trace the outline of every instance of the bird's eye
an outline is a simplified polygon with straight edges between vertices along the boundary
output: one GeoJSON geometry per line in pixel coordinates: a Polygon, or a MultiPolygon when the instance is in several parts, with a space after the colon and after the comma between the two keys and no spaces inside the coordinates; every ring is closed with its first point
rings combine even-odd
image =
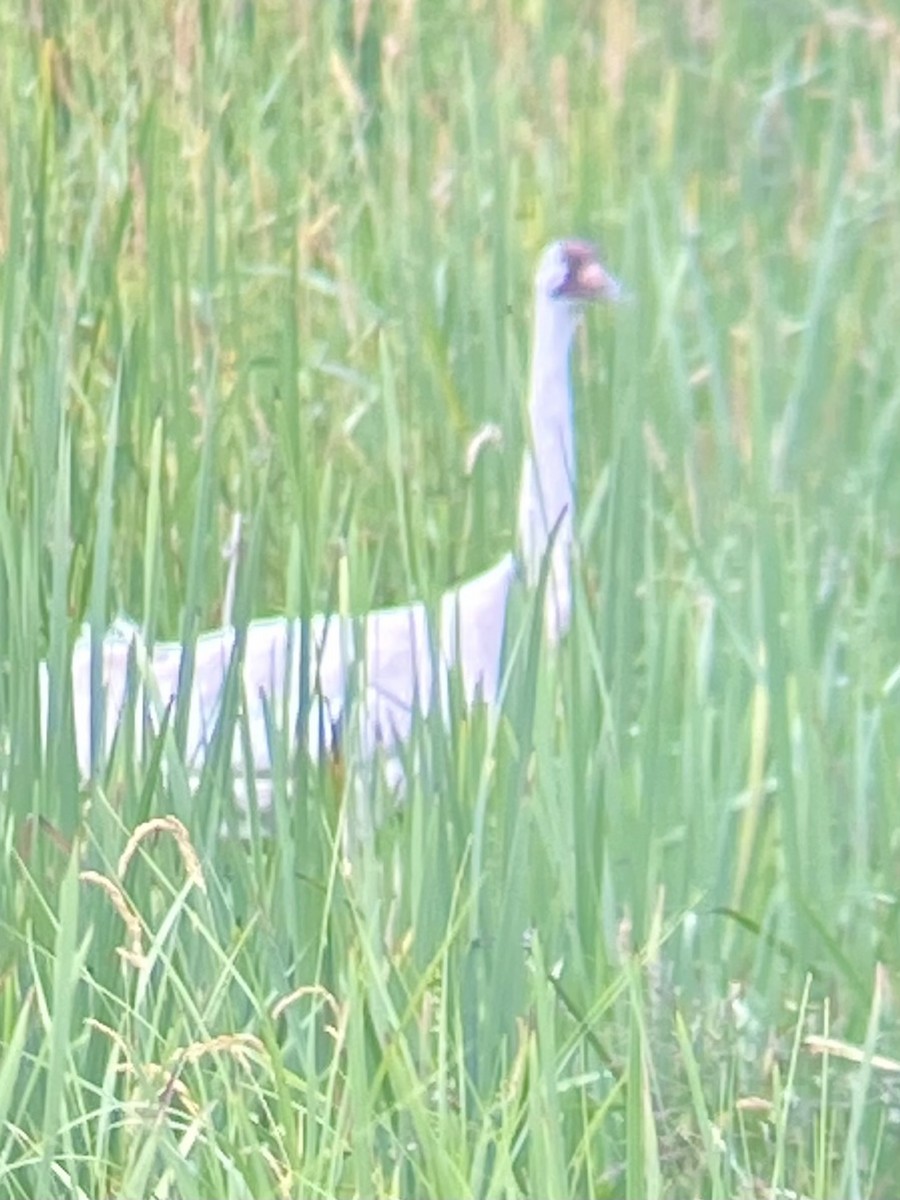
{"type": "Polygon", "coordinates": [[[563,258],[561,258],[555,266],[549,290],[550,294],[553,298],[558,298],[564,291],[569,280],[569,263],[563,258]]]}

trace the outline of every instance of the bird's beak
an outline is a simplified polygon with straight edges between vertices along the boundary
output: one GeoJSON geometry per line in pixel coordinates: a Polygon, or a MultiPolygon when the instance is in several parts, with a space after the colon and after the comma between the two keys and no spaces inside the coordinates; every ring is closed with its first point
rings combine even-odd
{"type": "Polygon", "coordinates": [[[608,302],[616,302],[623,297],[623,288],[617,279],[607,272],[595,257],[583,263],[578,269],[573,282],[572,293],[575,298],[586,300],[602,300],[608,302]]]}

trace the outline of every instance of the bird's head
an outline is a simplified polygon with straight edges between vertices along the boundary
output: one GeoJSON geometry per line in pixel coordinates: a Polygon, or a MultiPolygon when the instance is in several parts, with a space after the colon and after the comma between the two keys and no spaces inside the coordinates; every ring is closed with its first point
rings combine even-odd
{"type": "Polygon", "coordinates": [[[540,258],[535,281],[537,294],[551,300],[574,304],[597,300],[614,301],[622,297],[622,285],[602,266],[597,249],[590,241],[571,238],[556,241],[547,246],[540,258]]]}

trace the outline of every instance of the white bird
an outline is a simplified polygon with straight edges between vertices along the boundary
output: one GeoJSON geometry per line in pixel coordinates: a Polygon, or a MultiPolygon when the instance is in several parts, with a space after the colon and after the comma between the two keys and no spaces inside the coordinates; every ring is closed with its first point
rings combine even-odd
{"type": "MultiPolygon", "coordinates": [[[[509,590],[521,569],[512,552],[488,570],[446,592],[440,601],[437,631],[424,603],[373,611],[361,618],[315,615],[306,625],[310,688],[306,716],[308,748],[313,757],[332,744],[335,729],[347,720],[348,696],[355,697],[358,745],[364,758],[408,739],[416,713],[427,713],[435,700],[446,703],[447,670],[458,667],[466,702],[497,703],[501,680],[501,656],[509,590]]],[[[619,298],[620,285],[604,268],[592,243],[570,238],[550,244],[541,255],[535,277],[528,441],[523,464],[518,509],[519,550],[526,585],[536,586],[548,551],[544,620],[547,640],[555,644],[568,628],[571,609],[570,561],[574,534],[574,430],[569,368],[570,348],[584,302],[619,298]]],[[[275,618],[249,622],[242,663],[242,712],[248,730],[251,764],[246,762],[241,721],[235,732],[232,757],[237,801],[246,799],[245,775],[252,768],[257,801],[263,809],[271,803],[272,729],[281,729],[293,749],[298,723],[303,625],[299,619],[275,618]]],[[[104,701],[103,734],[107,752],[112,745],[130,690],[135,690],[136,737],[140,746],[146,712],[157,729],[164,711],[176,695],[183,648],[177,643],[158,643],[148,655],[137,625],[118,620],[100,646],[104,701]]],[[[236,638],[233,626],[204,633],[197,639],[187,727],[186,764],[193,780],[199,776],[217,721],[236,638]]],[[[72,673],[77,759],[85,779],[91,771],[91,637],[88,629],[74,643],[72,673]]],[[[41,664],[41,697],[45,739],[49,688],[46,664],[41,664]]]]}

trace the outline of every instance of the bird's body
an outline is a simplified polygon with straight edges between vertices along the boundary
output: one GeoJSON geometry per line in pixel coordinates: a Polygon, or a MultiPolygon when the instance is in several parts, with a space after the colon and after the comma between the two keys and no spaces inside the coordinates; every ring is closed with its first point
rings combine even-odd
{"type": "MultiPolygon", "coordinates": [[[[568,355],[581,301],[618,296],[618,285],[603,269],[590,243],[571,240],[551,244],[541,258],[536,276],[528,444],[524,460],[518,512],[521,570],[514,554],[505,555],[495,566],[443,594],[433,620],[422,603],[372,611],[359,619],[317,615],[307,622],[280,617],[249,622],[242,657],[242,719],[234,739],[232,759],[236,781],[252,769],[257,800],[264,807],[271,795],[273,729],[280,729],[293,750],[298,728],[304,729],[311,755],[331,747],[336,729],[346,730],[349,708],[354,711],[357,746],[364,757],[407,740],[416,713],[427,713],[436,703],[447,704],[447,669],[458,668],[465,702],[496,703],[500,691],[502,645],[510,590],[520,574],[528,587],[537,584],[548,548],[550,555],[545,602],[545,629],[552,643],[566,631],[570,614],[570,557],[574,535],[574,439],[568,355]],[[308,664],[307,704],[301,704],[301,662],[308,664]]],[[[145,711],[155,726],[177,694],[183,650],[179,643],[161,643],[146,653],[137,626],[117,621],[99,648],[105,705],[103,744],[111,747],[133,679],[137,738],[141,736],[145,711]]],[[[236,642],[235,629],[226,627],[201,635],[196,642],[184,759],[191,775],[199,774],[216,725],[236,642]]],[[[85,631],[74,645],[72,671],[77,757],[85,777],[91,768],[91,638],[85,631]]],[[[42,663],[41,692],[46,735],[48,677],[42,663]]]]}
{"type": "MultiPolygon", "coordinates": [[[[458,666],[464,699],[494,705],[499,695],[502,643],[508,594],[519,570],[511,553],[493,567],[444,594],[435,621],[424,603],[374,610],[361,619],[316,615],[308,621],[276,617],[251,621],[247,626],[242,669],[242,713],[249,735],[258,804],[266,808],[271,792],[273,731],[277,730],[289,752],[295,749],[302,695],[301,680],[305,638],[309,700],[302,724],[311,757],[332,749],[339,729],[345,736],[348,711],[355,696],[358,722],[354,735],[361,757],[369,757],[380,748],[389,751],[408,739],[415,716],[447,702],[447,671],[458,666]]],[[[140,744],[144,712],[158,729],[162,715],[177,695],[182,656],[181,643],[159,643],[146,654],[138,627],[121,620],[105,635],[100,650],[105,709],[103,739],[110,748],[128,700],[130,679],[135,693],[136,736],[140,744]]],[[[191,776],[198,776],[214,732],[236,643],[236,629],[227,626],[201,634],[196,642],[184,758],[191,776]]],[[[86,777],[91,763],[90,695],[91,637],[87,628],[75,643],[72,661],[72,692],[80,701],[75,710],[76,751],[80,769],[86,777]]],[[[232,763],[237,780],[247,775],[244,742],[239,730],[234,738],[232,763]]],[[[46,714],[47,675],[42,671],[43,710],[46,714]]]]}

